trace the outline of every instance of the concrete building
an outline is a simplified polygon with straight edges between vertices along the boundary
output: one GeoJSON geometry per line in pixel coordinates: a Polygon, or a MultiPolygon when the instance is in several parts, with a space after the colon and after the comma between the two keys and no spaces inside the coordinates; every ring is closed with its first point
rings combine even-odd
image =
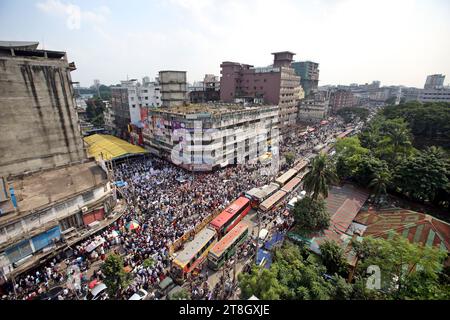
{"type": "Polygon", "coordinates": [[[306,97],[313,91],[317,91],[318,87],[319,79],[319,64],[315,62],[309,61],[301,61],[297,62],[292,62],[292,67],[295,71],[297,75],[301,77],[301,85],[304,91],[306,97]]]}
{"type": "Polygon", "coordinates": [[[343,108],[356,106],[357,104],[357,100],[352,92],[347,90],[338,89],[338,90],[331,93],[330,100],[330,107],[332,112],[335,113],[339,110],[343,108]]]}
{"type": "Polygon", "coordinates": [[[424,87],[424,89],[429,90],[436,89],[440,89],[444,87],[444,85],[445,75],[439,74],[433,74],[435,75],[431,75],[427,76],[426,81],[424,87]]]}
{"type": "Polygon", "coordinates": [[[197,104],[175,107],[154,109],[149,112],[150,124],[148,130],[144,130],[144,138],[145,146],[150,152],[166,159],[188,170],[199,171],[205,171],[235,163],[241,163],[255,159],[276,147],[278,140],[278,125],[279,107],[272,105],[259,105],[245,106],[241,104],[197,104]]]}
{"type": "Polygon", "coordinates": [[[161,88],[161,96],[162,106],[166,107],[179,106],[184,105],[187,101],[187,84],[186,71],[159,71],[159,80],[161,88]]]}
{"type": "Polygon", "coordinates": [[[294,69],[292,69],[291,64],[294,53],[285,51],[274,53],[274,61],[273,66],[260,68],[256,68],[251,65],[243,64],[232,62],[222,62],[221,67],[220,90],[220,99],[224,102],[233,102],[237,99],[241,98],[260,99],[265,103],[271,105],[279,105],[280,109],[280,129],[296,123],[297,115],[297,104],[302,97],[303,91],[300,84],[300,77],[296,75],[294,69]]]}
{"type": "Polygon", "coordinates": [[[299,106],[298,115],[298,122],[307,124],[316,123],[326,119],[329,113],[329,105],[330,93],[328,92],[319,91],[314,93],[302,100],[299,106]]]}
{"type": "Polygon", "coordinates": [[[0,178],[5,189],[9,191],[6,199],[0,199],[0,228],[0,276],[20,273],[74,243],[90,235],[95,230],[109,222],[105,219],[115,205],[110,186],[105,172],[94,162],[86,162],[19,176],[6,180],[0,178]]]}
{"type": "Polygon", "coordinates": [[[436,89],[426,89],[420,90],[417,100],[424,103],[429,102],[450,102],[450,88],[448,88],[442,87],[444,88],[436,89]]]}
{"type": "Polygon", "coordinates": [[[106,131],[111,134],[115,134],[116,133],[115,126],[115,114],[110,102],[108,101],[103,101],[105,107],[103,112],[104,118],[104,126],[106,131]]]}
{"type": "Polygon", "coordinates": [[[27,171],[35,171],[64,165],[79,161],[85,158],[85,154],[76,112],[74,94],[70,72],[75,69],[75,63],[69,63],[65,52],[44,50],[37,50],[38,42],[8,42],[0,41],[0,127],[2,131],[0,138],[0,176],[14,175],[27,171]]]}
{"type": "Polygon", "coordinates": [[[37,265],[57,253],[110,223],[106,218],[115,205],[106,169],[87,159],[76,112],[74,94],[70,77],[70,71],[75,69],[74,63],[68,63],[65,52],[42,50],[37,49],[38,43],[21,45],[17,42],[8,47],[4,42],[0,42],[0,125],[3,130],[0,140],[0,285],[5,276],[17,274],[37,265]]]}
{"type": "Polygon", "coordinates": [[[211,74],[206,74],[203,81],[194,83],[194,85],[189,87],[189,99],[191,103],[203,103],[219,101],[220,99],[220,82],[219,77],[211,74]]]}
{"type": "Polygon", "coordinates": [[[144,77],[142,83],[139,83],[136,79],[121,81],[121,85],[116,87],[112,87],[111,93],[112,97],[111,102],[114,115],[114,121],[116,133],[121,137],[125,139],[129,138],[128,125],[130,124],[141,127],[146,120],[147,109],[159,107],[162,103],[161,88],[158,82],[159,81],[151,82],[148,77],[144,77]]]}

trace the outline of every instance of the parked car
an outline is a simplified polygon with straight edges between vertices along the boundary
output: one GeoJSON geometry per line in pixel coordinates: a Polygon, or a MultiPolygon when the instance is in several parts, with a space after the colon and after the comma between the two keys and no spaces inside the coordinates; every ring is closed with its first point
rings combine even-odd
{"type": "Polygon", "coordinates": [[[131,296],[128,300],[146,300],[144,299],[148,296],[148,292],[147,291],[143,289],[139,289],[138,291],[131,296]]]}
{"type": "Polygon", "coordinates": [[[91,289],[85,298],[85,300],[98,300],[100,297],[102,293],[106,291],[107,287],[104,283],[100,283],[95,286],[95,287],[91,289]]]}

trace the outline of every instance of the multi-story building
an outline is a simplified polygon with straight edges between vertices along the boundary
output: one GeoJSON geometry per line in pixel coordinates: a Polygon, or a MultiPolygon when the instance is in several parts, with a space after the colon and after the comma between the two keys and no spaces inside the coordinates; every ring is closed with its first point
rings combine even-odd
{"type": "Polygon", "coordinates": [[[115,205],[106,171],[86,157],[75,106],[74,94],[69,72],[75,68],[74,63],[68,63],[65,52],[42,50],[37,49],[38,43],[15,42],[6,44],[0,42],[0,61],[3,69],[0,79],[0,126],[3,130],[0,142],[0,279],[19,273],[53,256],[63,249],[88,236],[99,228],[106,225],[108,221],[104,219],[115,205]]]}
{"type": "Polygon", "coordinates": [[[279,107],[272,105],[214,104],[195,104],[184,106],[154,109],[149,111],[149,128],[144,131],[144,139],[145,147],[151,152],[189,170],[198,171],[205,171],[235,163],[241,163],[252,160],[275,148],[278,142],[278,127],[279,107]]]}
{"type": "Polygon", "coordinates": [[[426,81],[424,87],[424,89],[440,89],[444,87],[444,85],[445,75],[439,74],[433,74],[435,75],[431,75],[427,76],[426,81]]]}
{"type": "Polygon", "coordinates": [[[0,79],[0,127],[2,131],[0,138],[0,176],[5,176],[17,174],[27,171],[35,171],[64,165],[84,159],[86,155],[80,133],[70,72],[75,69],[75,63],[69,63],[65,52],[44,50],[37,50],[38,42],[2,42],[0,44],[0,60],[2,67],[0,79]]]}
{"type": "Polygon", "coordinates": [[[262,99],[265,103],[272,105],[279,105],[280,109],[280,129],[296,123],[297,115],[297,105],[302,96],[303,91],[300,84],[300,77],[296,75],[294,70],[291,66],[293,55],[295,54],[287,51],[274,53],[274,61],[273,66],[260,68],[256,68],[250,65],[231,62],[222,62],[221,67],[220,90],[220,99],[224,102],[233,102],[238,98],[262,99]]]}
{"type": "Polygon", "coordinates": [[[161,96],[162,106],[166,107],[179,106],[185,104],[187,101],[187,84],[186,71],[159,71],[159,81],[161,88],[161,96]]]}
{"type": "Polygon", "coordinates": [[[104,105],[104,109],[103,113],[104,117],[104,126],[106,131],[111,134],[115,134],[116,133],[115,126],[115,114],[110,102],[111,101],[103,101],[104,105]]]}
{"type": "Polygon", "coordinates": [[[118,135],[124,138],[128,138],[129,134],[128,129],[128,125],[130,124],[143,127],[142,122],[146,121],[147,109],[161,106],[162,102],[161,92],[161,88],[158,82],[159,81],[151,82],[148,77],[144,77],[141,85],[136,79],[131,80],[121,81],[121,85],[116,87],[112,87],[111,92],[112,100],[111,98],[112,109],[114,116],[114,122],[116,131],[118,135]]]}
{"type": "Polygon", "coordinates": [[[417,100],[424,103],[427,102],[450,102],[450,88],[448,88],[442,87],[444,88],[436,89],[426,89],[420,90],[420,92],[417,100]]]}
{"type": "Polygon", "coordinates": [[[297,62],[293,62],[291,65],[295,71],[297,75],[301,77],[301,85],[305,93],[305,95],[307,98],[309,94],[314,91],[317,91],[318,87],[319,77],[319,64],[315,62],[309,61],[301,61],[297,62]]]}
{"type": "Polygon", "coordinates": [[[330,107],[333,113],[335,113],[339,110],[343,108],[356,106],[355,105],[357,104],[357,100],[352,92],[347,90],[345,90],[339,89],[331,93],[330,100],[330,107]]]}
{"type": "Polygon", "coordinates": [[[329,113],[329,105],[330,93],[327,91],[319,91],[311,94],[300,102],[298,113],[298,122],[303,123],[316,123],[326,119],[329,113]]]}

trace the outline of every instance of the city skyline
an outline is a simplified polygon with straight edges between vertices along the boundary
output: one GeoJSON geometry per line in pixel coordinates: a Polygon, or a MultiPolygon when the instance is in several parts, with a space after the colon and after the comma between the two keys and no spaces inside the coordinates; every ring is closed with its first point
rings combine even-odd
{"type": "Polygon", "coordinates": [[[221,61],[232,61],[261,66],[271,65],[270,52],[288,50],[296,53],[295,61],[310,60],[320,63],[320,85],[335,84],[368,83],[377,79],[384,85],[399,85],[423,87],[427,75],[438,73],[450,75],[450,23],[446,17],[450,8],[449,2],[441,0],[427,2],[418,0],[380,1],[332,0],[301,1],[281,0],[275,6],[267,1],[159,0],[148,3],[139,1],[128,3],[125,9],[119,1],[98,0],[89,2],[54,0],[28,0],[21,2],[3,1],[0,5],[0,39],[5,40],[40,41],[40,48],[66,51],[70,61],[76,62],[77,70],[73,74],[74,81],[79,81],[82,86],[90,86],[95,78],[106,84],[116,84],[127,78],[156,77],[159,70],[185,70],[191,83],[202,79],[204,74],[211,73],[219,75],[221,61]],[[20,25],[13,21],[19,13],[22,17],[20,25]]]}

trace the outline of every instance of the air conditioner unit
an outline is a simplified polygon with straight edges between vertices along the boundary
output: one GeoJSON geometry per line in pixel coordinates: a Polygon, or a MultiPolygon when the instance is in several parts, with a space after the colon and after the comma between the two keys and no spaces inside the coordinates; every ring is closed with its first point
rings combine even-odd
{"type": "Polygon", "coordinates": [[[86,213],[88,210],[89,209],[85,206],[81,208],[82,213],[86,213]]]}

